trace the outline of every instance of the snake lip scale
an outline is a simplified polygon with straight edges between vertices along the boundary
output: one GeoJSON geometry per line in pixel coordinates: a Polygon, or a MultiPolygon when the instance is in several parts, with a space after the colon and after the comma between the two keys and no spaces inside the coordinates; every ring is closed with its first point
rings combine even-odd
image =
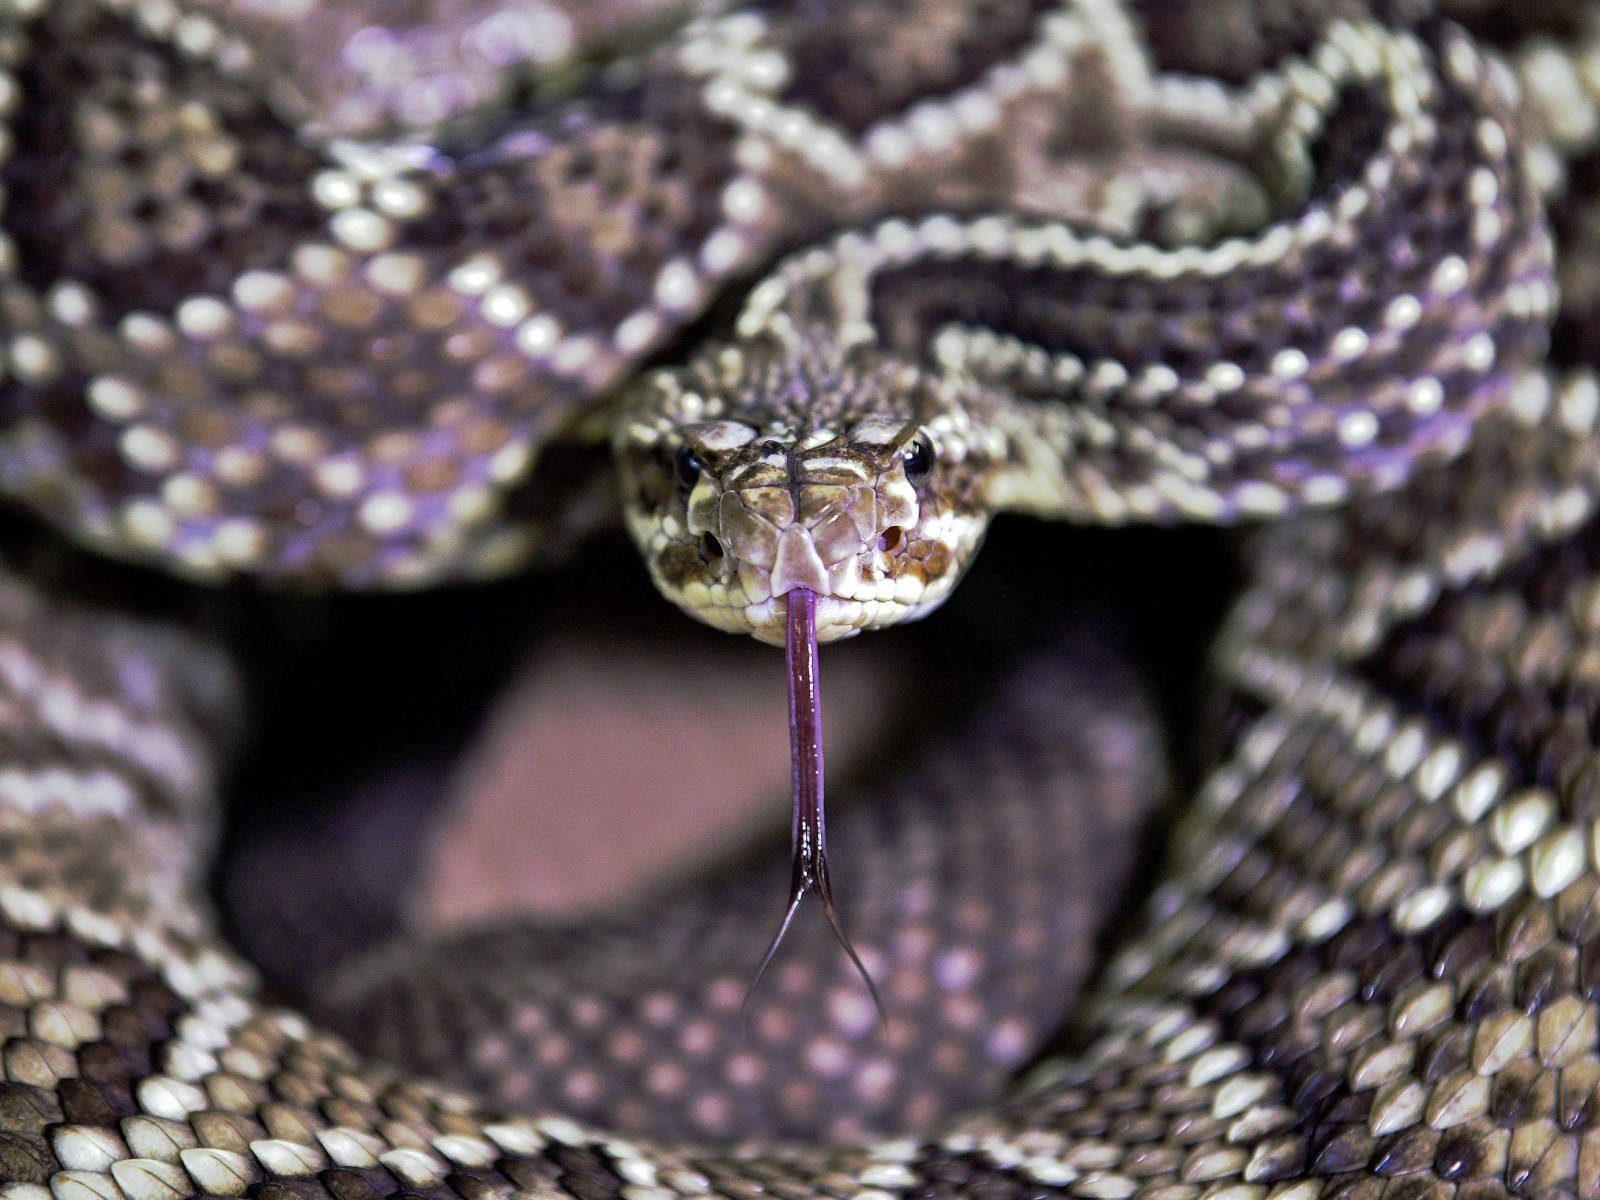
{"type": "Polygon", "coordinates": [[[1600,13],[1586,0],[1524,8],[1485,0],[973,0],[418,4],[380,28],[361,4],[235,5],[225,0],[17,0],[0,8],[0,491],[66,539],[207,583],[243,576],[284,588],[400,589],[503,576],[620,518],[664,597],[705,623],[782,643],[795,587],[815,594],[819,641],[925,616],[951,594],[995,519],[1239,525],[1244,581],[1216,648],[1216,749],[1171,831],[1159,875],[1088,980],[1096,938],[1161,786],[1153,706],[1126,665],[1057,644],[1017,670],[961,734],[840,819],[861,835],[839,867],[894,876],[894,888],[850,892],[851,932],[883,995],[883,1030],[847,964],[798,954],[767,981],[793,1003],[750,1016],[783,1072],[725,1040],[741,998],[720,964],[750,961],[749,875],[643,913],[662,958],[711,963],[709,978],[646,975],[639,925],[491,929],[379,952],[314,997],[371,1055],[271,1000],[220,934],[202,892],[237,681],[224,655],[183,631],[54,593],[8,555],[0,567],[0,1200],[361,1200],[381,1196],[1096,1198],[1103,1200],[1459,1200],[1600,1195],[1600,513],[1600,282],[1600,13]],[[553,486],[557,460],[593,463],[580,487],[553,486]]]}

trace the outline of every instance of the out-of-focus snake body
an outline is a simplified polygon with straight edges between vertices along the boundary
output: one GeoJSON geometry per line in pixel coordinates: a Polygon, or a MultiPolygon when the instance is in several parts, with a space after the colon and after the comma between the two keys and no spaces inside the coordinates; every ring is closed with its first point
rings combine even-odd
{"type": "MultiPolygon", "coordinates": [[[[997,510],[1097,521],[1260,520],[1219,657],[1230,710],[1222,756],[1188,807],[1157,886],[1076,1015],[1071,1041],[974,1114],[932,1118],[909,1097],[909,1134],[844,1146],[696,1148],[759,1066],[700,1018],[739,1009],[723,992],[641,994],[637,1014],[728,1090],[720,1100],[680,1067],[642,1077],[682,1115],[691,1141],[629,1140],[565,1116],[522,1116],[358,1056],[300,1016],[267,1004],[200,899],[231,697],[226,666],[176,632],[83,608],[9,570],[0,588],[0,1188],[4,1200],[552,1195],[1029,1196],[1238,1200],[1600,1193],[1600,765],[1594,732],[1600,653],[1595,255],[1600,246],[1600,22],[1591,5],[1253,4],[803,3],[691,14],[653,50],[612,46],[602,8],[423,9],[386,32],[352,11],[26,0],[0,24],[5,210],[0,259],[0,490],[88,544],[205,578],[240,572],[314,585],[408,585],[501,572],[605,519],[608,469],[587,446],[612,441],[627,518],[658,585],[707,620],[768,635],[783,585],[836,589],[830,635],[921,612],[945,596],[997,510]],[[499,66],[544,64],[508,107],[499,66]],[[625,386],[656,355],[683,364],[625,386]]],[[[944,1073],[1019,1062],[1021,1033],[1070,1003],[1086,954],[1048,941],[1082,898],[1041,853],[1012,879],[946,866],[910,834],[904,927],[939,909],[925,881],[982,884],[953,914],[954,952],[886,940],[883,963],[927,963],[944,1073]],[[989,1023],[995,996],[962,991],[991,951],[1033,987],[1031,1021],[989,1023]],[[992,899],[1010,881],[1028,907],[992,899]]],[[[1027,803],[1101,801],[1109,841],[1152,793],[1147,719],[1124,678],[1062,667],[1025,677],[983,740],[995,757],[943,763],[930,778],[1010,819],[1006,854],[1073,831],[1027,803]]],[[[921,1076],[875,1062],[871,1015],[819,982],[827,1016],[805,1068],[863,1094],[921,1076]]],[[[576,1096],[602,1087],[534,1007],[508,1048],[576,1096]]],[[[595,967],[614,999],[628,984],[625,937],[595,967]]],[[[605,1043],[627,1065],[649,1042],[634,1032],[605,1043]]],[[[615,1015],[575,1002],[571,1030],[615,1015]]],[[[715,940],[671,917],[689,947],[715,940]]]]}

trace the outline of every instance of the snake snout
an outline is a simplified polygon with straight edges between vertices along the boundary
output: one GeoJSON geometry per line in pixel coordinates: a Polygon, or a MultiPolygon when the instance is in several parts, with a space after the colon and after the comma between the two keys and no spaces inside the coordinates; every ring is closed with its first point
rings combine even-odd
{"type": "Polygon", "coordinates": [[[853,594],[864,570],[869,573],[880,557],[897,549],[905,526],[915,522],[914,499],[909,513],[902,504],[885,504],[871,484],[818,483],[794,487],[766,485],[726,490],[696,518],[691,516],[691,532],[712,537],[744,579],[748,592],[777,598],[795,587],[807,587],[821,597],[853,594]]]}
{"type": "Polygon", "coordinates": [[[792,524],[780,534],[777,554],[770,576],[770,590],[774,597],[786,594],[797,587],[804,587],[819,595],[828,592],[829,572],[809,531],[792,524]]]}

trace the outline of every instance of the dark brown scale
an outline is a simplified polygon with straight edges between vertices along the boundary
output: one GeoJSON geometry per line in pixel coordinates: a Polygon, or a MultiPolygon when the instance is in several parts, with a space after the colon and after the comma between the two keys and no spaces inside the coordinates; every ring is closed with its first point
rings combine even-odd
{"type": "Polygon", "coordinates": [[[1422,1079],[1432,1081],[1447,1081],[1468,1069],[1473,1032],[1471,1028],[1452,1022],[1426,1034],[1418,1041],[1417,1072],[1422,1079]]]}
{"type": "Polygon", "coordinates": [[[1509,1127],[1537,1119],[1554,1106],[1554,1080],[1548,1073],[1541,1070],[1536,1062],[1522,1059],[1512,1062],[1493,1079],[1490,1115],[1498,1125],[1509,1127]]]}
{"type": "Polygon", "coordinates": [[[1503,913],[1497,928],[1497,958],[1515,965],[1520,978],[1526,971],[1525,960],[1548,944],[1553,934],[1553,924],[1547,903],[1528,899],[1510,905],[1503,913]]]}
{"type": "MultiPolygon", "coordinates": [[[[1386,98],[1368,86],[1346,84],[1339,90],[1323,128],[1311,146],[1309,156],[1314,172],[1310,190],[1314,197],[1347,187],[1360,178],[1366,166],[1382,149],[1385,136],[1394,118],[1386,98]]],[[[1402,178],[1416,179],[1414,172],[1402,164],[1402,178]]],[[[1446,144],[1445,150],[1460,153],[1460,147],[1446,144]]],[[[1418,179],[1412,186],[1428,186],[1418,179]]],[[[1356,264],[1369,261],[1357,257],[1356,264]]],[[[1452,161],[1441,153],[1443,162],[1452,161]]]]}
{"type": "Polygon", "coordinates": [[[7,1082],[0,1084],[0,1127],[30,1139],[43,1131],[47,1125],[63,1119],[58,1096],[46,1089],[31,1085],[7,1082]]]}
{"type": "Polygon", "coordinates": [[[1505,1011],[1512,1006],[1513,981],[1509,970],[1495,965],[1495,959],[1487,957],[1473,971],[1464,973],[1459,977],[1467,982],[1461,990],[1460,1013],[1463,1020],[1474,1024],[1493,1014],[1505,1011]]]}
{"type": "MultiPolygon", "coordinates": [[[[135,471],[118,452],[113,431],[93,419],[82,398],[87,379],[80,371],[67,370],[46,386],[24,386],[9,375],[0,384],[0,426],[7,426],[27,416],[39,415],[57,432],[60,455],[70,466],[108,494],[122,494],[135,489],[140,481],[135,471]]],[[[5,325],[3,310],[0,310],[0,329],[5,325]]]]}
{"type": "Polygon", "coordinates": [[[1334,13],[1352,18],[1363,14],[1356,3],[1330,5],[1323,0],[1237,0],[1199,5],[1176,0],[1136,0],[1131,7],[1141,25],[1147,47],[1161,70],[1216,76],[1236,85],[1263,71],[1279,66],[1286,57],[1306,52],[1334,13]]]}
{"type": "Polygon", "coordinates": [[[255,1184],[252,1189],[253,1195],[259,1200],[326,1200],[330,1193],[314,1180],[289,1180],[255,1184]]]}
{"type": "Polygon", "coordinates": [[[594,1153],[577,1147],[555,1146],[550,1153],[551,1160],[559,1172],[555,1180],[583,1198],[613,1196],[624,1180],[594,1153]]]}
{"type": "Polygon", "coordinates": [[[1392,843],[1398,854],[1425,859],[1430,848],[1439,844],[1453,828],[1450,817],[1438,808],[1410,812],[1397,830],[1392,843]]]}
{"type": "Polygon", "coordinates": [[[59,1164],[42,1138],[28,1137],[10,1133],[0,1133],[0,1178],[19,1183],[47,1184],[53,1173],[60,1169],[59,1164]]]}
{"type": "Polygon", "coordinates": [[[1454,1200],[1458,1190],[1443,1182],[1419,1176],[1410,1176],[1397,1181],[1389,1194],[1396,1200],[1454,1200]]]}
{"type": "Polygon", "coordinates": [[[1567,167],[1568,187],[1550,204],[1550,217],[1558,250],[1557,269],[1562,295],[1562,307],[1552,330],[1551,361],[1563,366],[1594,362],[1600,341],[1600,240],[1600,149],[1577,156],[1567,167]]]}
{"type": "Polygon", "coordinates": [[[1586,0],[1531,0],[1527,3],[1512,4],[1497,0],[1448,0],[1439,7],[1445,15],[1466,27],[1475,39],[1503,50],[1513,50],[1541,37],[1565,42],[1579,37],[1592,11],[1586,0]]]}
{"type": "Polygon", "coordinates": [[[335,1200],[379,1200],[392,1194],[393,1184],[387,1173],[380,1170],[335,1169],[319,1173],[318,1180],[335,1200]]]}
{"type": "Polygon", "coordinates": [[[1462,1130],[1452,1130],[1440,1135],[1432,1163],[1441,1178],[1452,1181],[1469,1177],[1476,1173],[1482,1160],[1481,1136],[1474,1131],[1462,1130]]]}
{"type": "Polygon", "coordinates": [[[1563,996],[1577,991],[1577,952],[1572,946],[1555,943],[1550,943],[1534,955],[1519,971],[1519,1004],[1530,1013],[1537,1013],[1563,996]]]}
{"type": "Polygon", "coordinates": [[[788,47],[794,73],[780,94],[781,102],[807,108],[853,135],[860,134],[886,114],[908,107],[920,98],[947,94],[977,82],[991,65],[1023,48],[1035,36],[1037,19],[1055,7],[1046,0],[985,0],[956,6],[937,0],[893,0],[889,3],[864,5],[845,0],[780,0],[755,6],[767,16],[774,39],[788,47]]]}
{"type": "Polygon", "coordinates": [[[1309,1169],[1312,1174],[1326,1176],[1339,1175],[1365,1167],[1373,1157],[1373,1140],[1362,1129],[1344,1128],[1329,1133],[1310,1155],[1309,1169]]]}
{"type": "Polygon", "coordinates": [[[112,1126],[122,1117],[135,1114],[139,1110],[126,1088],[119,1089],[120,1093],[96,1081],[81,1079],[63,1080],[59,1089],[64,1120],[79,1124],[112,1126]]]}
{"type": "Polygon", "coordinates": [[[1386,1177],[1401,1177],[1414,1174],[1425,1169],[1434,1160],[1439,1136],[1435,1131],[1424,1129],[1385,1139],[1373,1168],[1375,1174],[1386,1177]]]}

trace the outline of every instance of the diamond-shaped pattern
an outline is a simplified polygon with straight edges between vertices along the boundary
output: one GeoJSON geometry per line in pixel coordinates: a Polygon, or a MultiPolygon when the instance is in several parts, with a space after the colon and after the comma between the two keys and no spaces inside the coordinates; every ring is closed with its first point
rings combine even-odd
{"type": "MultiPolygon", "coordinates": [[[[234,78],[253,54],[218,26],[219,6],[64,2],[1,15],[7,200],[0,456],[4,487],[91,540],[207,575],[234,569],[387,582],[505,569],[538,540],[498,512],[548,434],[709,306],[718,280],[834,223],[944,199],[966,214],[992,175],[1013,207],[1084,209],[1097,229],[948,217],[889,223],[802,257],[758,291],[753,310],[860,269],[884,347],[921,353],[1026,399],[1046,451],[1000,439],[1033,465],[1019,504],[1102,519],[1280,516],[1300,502],[1347,507],[1258,532],[1219,661],[1232,708],[1225,752],[1176,830],[1162,876],[1070,1039],[995,1106],[895,1141],[823,1152],[716,1155],[617,1137],[562,1116],[504,1117],[453,1091],[374,1064],[296,1014],[273,1008],[209,928],[198,893],[220,738],[235,712],[228,670],[171,631],[87,613],[0,574],[0,1200],[364,1200],[381,1197],[812,1195],[1173,1200],[1459,1200],[1600,1195],[1600,449],[1593,355],[1600,302],[1600,91],[1591,5],[1549,6],[1524,44],[1509,6],[1446,5],[1471,26],[1386,27],[1352,4],[951,4],[803,6],[697,21],[667,50],[473,153],[349,142],[329,158],[234,78]],[[1083,202],[1079,158],[1055,169],[1030,148],[1090,33],[1105,119],[1159,131],[1126,166],[1123,132],[1088,135],[1111,176],[1083,202]],[[1199,179],[1291,213],[1257,237],[1217,240],[1240,220],[1167,195],[1199,179]],[[1554,232],[1562,306],[1542,361],[1553,296],[1541,206],[1554,232]],[[1240,164],[1197,170],[1205,156],[1250,159],[1265,187],[1223,187],[1240,164]],[[1130,245],[1150,227],[1171,241],[1211,234],[1216,246],[1130,245]],[[1169,149],[1187,126],[1207,152],[1169,149]]],[[[527,1006],[517,1030],[570,1080],[589,1067],[527,1006]]],[[[713,987],[650,1008],[687,1028],[720,1003],[713,987]]],[[[967,978],[983,956],[969,943],[936,960],[947,978],[967,978]]],[[[574,995],[560,1019],[592,1029],[612,1010],[574,995]]],[[[1075,149],[1094,122],[1072,119],[1050,139],[1075,149]]],[[[983,951],[1007,945],[975,906],[983,951]]],[[[995,1010],[953,1008],[971,1026],[995,1010]]]]}

